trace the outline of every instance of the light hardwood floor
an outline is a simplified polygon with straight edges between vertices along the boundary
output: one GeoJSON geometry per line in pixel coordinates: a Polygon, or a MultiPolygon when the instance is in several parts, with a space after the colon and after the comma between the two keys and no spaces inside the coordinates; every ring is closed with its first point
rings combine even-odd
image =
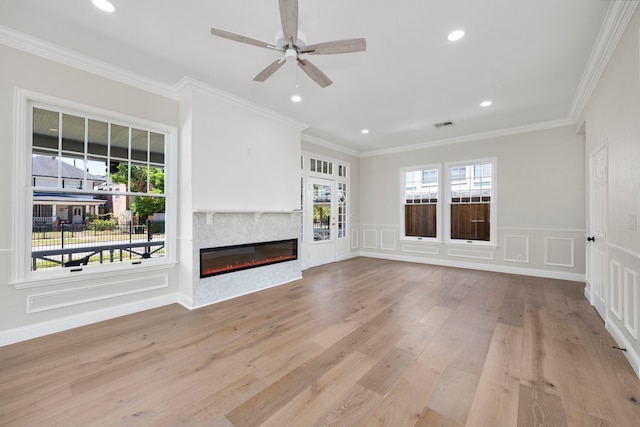
{"type": "Polygon", "coordinates": [[[640,426],[640,382],[604,328],[603,322],[584,298],[582,283],[362,258],[305,270],[303,280],[192,311],[173,305],[5,347],[0,348],[0,425],[31,426],[117,426],[121,425],[168,426],[417,426],[640,426]]]}

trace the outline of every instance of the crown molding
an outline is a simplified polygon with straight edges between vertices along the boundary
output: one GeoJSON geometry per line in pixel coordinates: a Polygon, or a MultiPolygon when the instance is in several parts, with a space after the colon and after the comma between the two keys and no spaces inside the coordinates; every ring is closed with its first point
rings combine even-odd
{"type": "Polygon", "coordinates": [[[367,157],[391,154],[406,152],[439,146],[494,138],[551,129],[568,126],[575,126],[575,122],[568,119],[561,119],[556,120],[521,126],[467,135],[446,139],[437,140],[411,145],[387,149],[369,151],[360,153],[360,157],[367,157]]]}
{"type": "Polygon", "coordinates": [[[302,134],[302,141],[329,149],[339,152],[357,157],[361,157],[362,153],[358,151],[332,143],[321,138],[313,136],[306,134],[302,134]]]}
{"type": "Polygon", "coordinates": [[[105,62],[97,60],[43,40],[39,39],[0,25],[0,43],[7,46],[78,69],[128,85],[158,95],[177,100],[178,96],[172,86],[153,80],[105,62]]]}
{"type": "Polygon", "coordinates": [[[301,131],[309,127],[309,125],[273,111],[234,95],[192,78],[188,77],[184,77],[174,86],[173,91],[180,97],[191,90],[196,89],[218,98],[262,115],[268,118],[280,121],[297,128],[301,131]]]}
{"type": "Polygon", "coordinates": [[[569,118],[574,121],[578,120],[601,77],[619,41],[639,2],[637,1],[611,1],[599,34],[596,40],[586,67],[569,110],[569,118]]]}

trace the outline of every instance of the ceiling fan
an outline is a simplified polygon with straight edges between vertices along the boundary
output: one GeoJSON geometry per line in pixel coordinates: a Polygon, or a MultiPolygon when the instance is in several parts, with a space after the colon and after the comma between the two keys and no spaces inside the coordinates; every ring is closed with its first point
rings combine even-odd
{"type": "Polygon", "coordinates": [[[274,44],[268,43],[238,34],[215,28],[211,28],[211,34],[220,37],[251,45],[282,52],[283,56],[270,64],[254,77],[254,81],[263,82],[277,71],[285,62],[295,60],[300,68],[313,80],[323,88],[332,84],[331,80],[320,70],[308,60],[299,58],[303,54],[316,55],[358,52],[366,50],[366,40],[363,38],[347,39],[307,45],[298,34],[298,0],[279,0],[279,6],[283,37],[274,44]]]}

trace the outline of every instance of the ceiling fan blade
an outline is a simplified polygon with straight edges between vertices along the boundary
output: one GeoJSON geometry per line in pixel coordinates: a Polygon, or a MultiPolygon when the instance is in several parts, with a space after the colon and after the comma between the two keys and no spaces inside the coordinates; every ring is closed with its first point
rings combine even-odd
{"type": "Polygon", "coordinates": [[[332,84],[332,81],[321,71],[314,65],[308,61],[303,59],[297,59],[300,68],[313,80],[319,85],[324,88],[332,84]]]}
{"type": "Polygon", "coordinates": [[[253,80],[259,82],[263,82],[272,75],[280,68],[284,65],[285,61],[283,57],[270,64],[257,75],[255,76],[253,80]]]}
{"type": "Polygon", "coordinates": [[[298,0],[279,0],[279,4],[281,23],[285,40],[292,45],[297,43],[298,25],[298,0]]]}
{"type": "Polygon", "coordinates": [[[366,51],[366,40],[363,38],[357,38],[355,39],[349,39],[313,44],[305,47],[300,53],[307,53],[311,55],[318,54],[333,54],[357,52],[366,51]]]}
{"type": "Polygon", "coordinates": [[[238,34],[215,28],[211,28],[211,34],[220,37],[239,42],[263,48],[281,50],[280,48],[271,44],[258,40],[245,36],[238,34]]]}

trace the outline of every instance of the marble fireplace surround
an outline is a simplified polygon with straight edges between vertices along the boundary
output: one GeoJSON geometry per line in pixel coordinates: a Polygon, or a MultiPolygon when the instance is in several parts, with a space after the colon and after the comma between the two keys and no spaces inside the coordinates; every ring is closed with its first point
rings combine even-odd
{"type": "MultiPolygon", "coordinates": [[[[200,272],[199,255],[201,249],[300,238],[300,211],[198,211],[193,214],[193,272],[200,272]]],[[[198,274],[193,275],[193,305],[197,307],[228,299],[302,278],[300,257],[298,259],[204,278],[200,278],[198,274]]]]}

